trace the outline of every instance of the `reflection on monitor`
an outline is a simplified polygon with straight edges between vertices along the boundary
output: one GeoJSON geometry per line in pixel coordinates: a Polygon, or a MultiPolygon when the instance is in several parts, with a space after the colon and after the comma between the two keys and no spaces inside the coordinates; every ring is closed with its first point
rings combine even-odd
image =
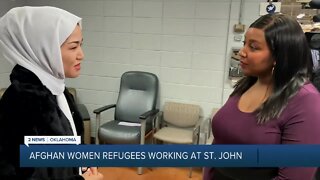
{"type": "Polygon", "coordinates": [[[312,0],[296,0],[296,2],[303,3],[307,3],[311,1],[312,0]]]}

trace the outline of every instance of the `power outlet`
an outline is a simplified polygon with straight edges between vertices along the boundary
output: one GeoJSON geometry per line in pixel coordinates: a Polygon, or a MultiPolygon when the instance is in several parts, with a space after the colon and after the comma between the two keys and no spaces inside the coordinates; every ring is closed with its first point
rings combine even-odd
{"type": "Polygon", "coordinates": [[[235,35],[234,37],[234,41],[238,41],[238,42],[242,40],[242,35],[241,34],[239,35],[235,35]]]}

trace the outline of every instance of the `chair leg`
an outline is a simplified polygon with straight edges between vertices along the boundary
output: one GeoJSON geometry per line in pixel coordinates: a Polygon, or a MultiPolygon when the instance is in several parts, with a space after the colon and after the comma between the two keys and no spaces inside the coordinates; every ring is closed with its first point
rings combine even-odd
{"type": "Polygon", "coordinates": [[[191,167],[190,166],[189,174],[189,178],[192,178],[192,172],[193,168],[191,167]]]}
{"type": "MultiPolygon", "coordinates": [[[[144,145],[145,141],[145,132],[146,124],[146,120],[141,120],[140,135],[140,145],[144,145]]],[[[138,167],[137,174],[139,175],[143,174],[143,167],[138,167]]]]}
{"type": "Polygon", "coordinates": [[[99,144],[99,139],[98,134],[100,133],[98,133],[100,125],[100,118],[101,118],[100,114],[97,114],[96,117],[96,131],[95,144],[99,145],[97,144],[99,144]]]}
{"type": "Polygon", "coordinates": [[[138,167],[137,169],[137,173],[138,175],[142,175],[143,173],[143,167],[138,167]]]}

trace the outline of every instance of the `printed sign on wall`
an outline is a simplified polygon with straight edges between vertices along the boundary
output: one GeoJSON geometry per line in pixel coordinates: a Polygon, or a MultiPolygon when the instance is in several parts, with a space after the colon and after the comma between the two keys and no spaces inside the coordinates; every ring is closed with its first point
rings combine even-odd
{"type": "Polygon", "coordinates": [[[275,2],[271,3],[267,2],[263,2],[261,3],[260,4],[260,15],[271,14],[276,12],[280,12],[281,8],[281,2],[275,2]]]}

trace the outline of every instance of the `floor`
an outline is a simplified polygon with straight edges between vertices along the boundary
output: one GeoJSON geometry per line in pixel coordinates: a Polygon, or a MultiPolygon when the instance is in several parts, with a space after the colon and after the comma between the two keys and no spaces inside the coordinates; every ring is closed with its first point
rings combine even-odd
{"type": "Polygon", "coordinates": [[[99,168],[99,171],[104,174],[104,179],[109,180],[202,180],[202,169],[198,168],[193,169],[191,178],[187,177],[189,176],[189,168],[144,168],[144,172],[142,175],[138,175],[137,172],[137,168],[99,168]]]}

